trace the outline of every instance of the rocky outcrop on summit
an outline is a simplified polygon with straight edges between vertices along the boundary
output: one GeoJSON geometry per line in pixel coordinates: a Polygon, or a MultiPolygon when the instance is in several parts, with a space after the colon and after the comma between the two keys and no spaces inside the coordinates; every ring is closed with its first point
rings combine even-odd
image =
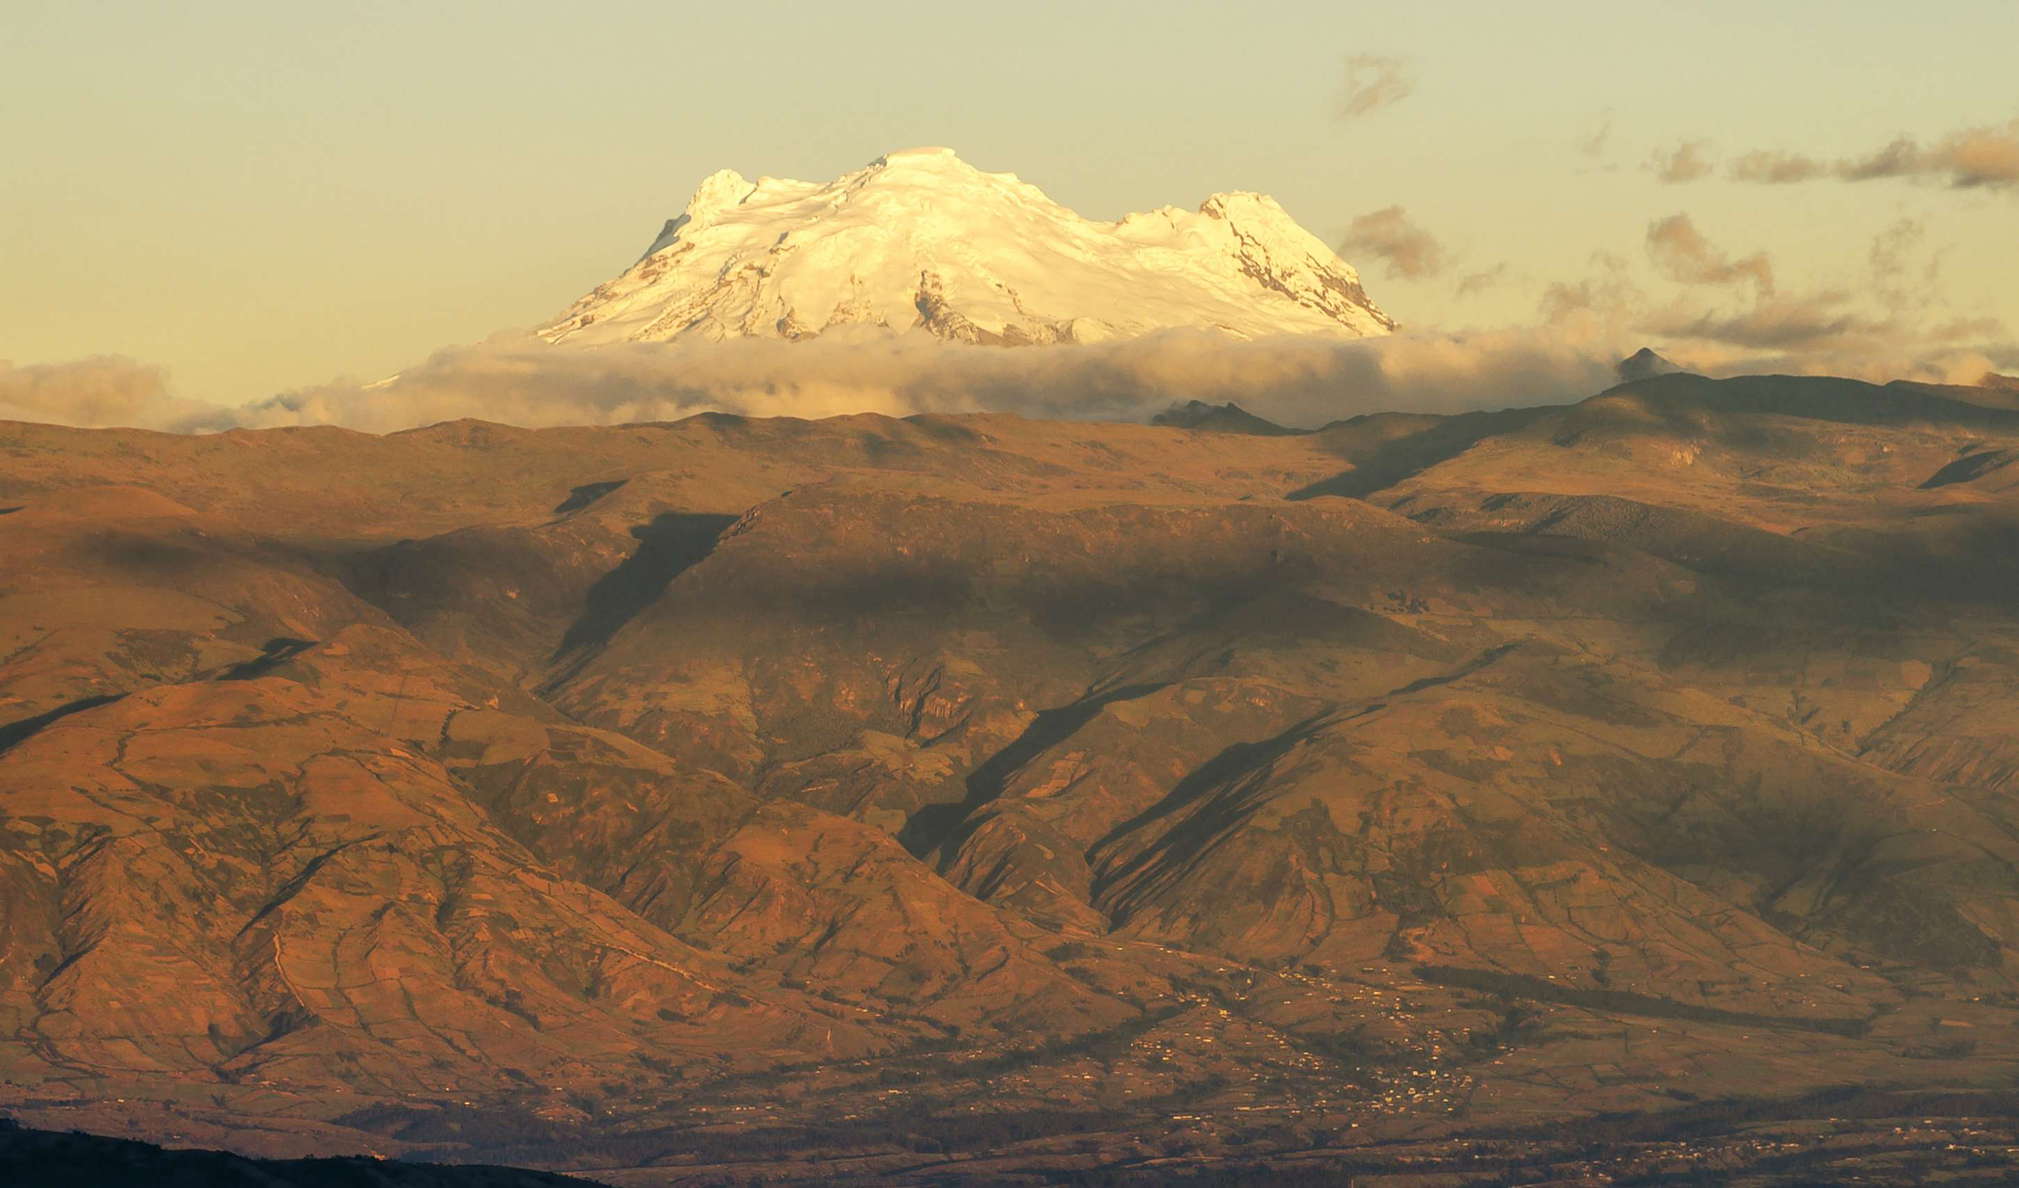
{"type": "Polygon", "coordinates": [[[831,183],[816,183],[719,172],[702,182],[683,214],[669,221],[642,258],[622,275],[590,292],[538,333],[549,342],[579,345],[748,337],[803,339],[844,330],[920,331],[947,340],[1000,345],[1084,342],[1175,328],[1215,329],[1244,338],[1281,334],[1380,335],[1395,325],[1366,295],[1356,271],[1295,222],[1271,197],[1249,193],[1214,194],[1195,213],[1167,207],[1108,223],[1084,219],[1011,174],[978,171],[944,148],[892,153],[831,183]]]}

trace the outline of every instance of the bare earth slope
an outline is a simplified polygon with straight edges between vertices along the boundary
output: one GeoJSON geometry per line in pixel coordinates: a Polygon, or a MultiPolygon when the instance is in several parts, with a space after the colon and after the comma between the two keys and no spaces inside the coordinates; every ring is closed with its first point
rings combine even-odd
{"type": "Polygon", "coordinates": [[[1565,407],[1448,418],[1383,415],[1289,436],[991,417],[740,421],[534,431],[464,421],[386,437],[310,429],[190,437],[0,425],[0,1102],[25,1120],[288,1155],[374,1151],[542,1165],[635,1185],[736,1174],[988,1177],[1008,1170],[1307,1165],[1318,1156],[1502,1168],[1633,1117],[1608,1176],[1695,1158],[1752,1168],[1766,1143],[1843,1114],[1905,1154],[2002,1127],[2019,1036],[2019,620],[2019,408],[2007,392],[1662,374],[1565,407]],[[1742,1116],[1768,1129],[1669,1152],[1668,1126],[1700,1136],[1742,1116]],[[1976,1118],[1895,1142],[1889,1111],[1976,1118]]]}

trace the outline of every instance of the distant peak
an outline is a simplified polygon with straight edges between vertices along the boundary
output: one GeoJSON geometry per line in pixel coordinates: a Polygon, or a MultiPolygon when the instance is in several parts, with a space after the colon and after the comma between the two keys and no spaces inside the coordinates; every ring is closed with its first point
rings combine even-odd
{"type": "Polygon", "coordinates": [[[1615,367],[1621,382],[1631,382],[1656,376],[1681,372],[1683,369],[1650,348],[1642,347],[1632,355],[1620,361],[1615,367]]]}
{"type": "Polygon", "coordinates": [[[1250,413],[1233,402],[1217,405],[1194,399],[1183,403],[1174,403],[1170,408],[1151,419],[1151,424],[1164,427],[1264,436],[1297,435],[1300,431],[1282,426],[1250,413]]]}

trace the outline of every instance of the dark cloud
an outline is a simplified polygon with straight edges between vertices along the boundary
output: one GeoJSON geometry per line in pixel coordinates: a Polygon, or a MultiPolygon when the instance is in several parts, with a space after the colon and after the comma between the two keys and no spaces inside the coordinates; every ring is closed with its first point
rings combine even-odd
{"type": "Polygon", "coordinates": [[[1646,167],[1663,183],[1685,183],[1697,180],[1709,174],[1713,168],[1708,141],[1689,139],[1668,150],[1658,150],[1651,157],[1646,167]]]}
{"type": "Polygon", "coordinates": [[[1380,260],[1390,274],[1404,278],[1415,279],[1438,275],[1446,266],[1446,253],[1435,237],[1411,221],[1403,207],[1396,205],[1356,217],[1351,223],[1339,249],[1340,254],[1351,260],[1369,256],[1380,260]]]}
{"type": "Polygon", "coordinates": [[[1415,88],[1414,73],[1407,62],[1400,58],[1375,55],[1357,55],[1347,58],[1343,95],[1338,108],[1339,118],[1347,120],[1356,119],[1392,106],[1409,96],[1415,88]]]}
{"type": "Polygon", "coordinates": [[[1657,268],[1668,278],[1687,284],[1724,285],[1751,282],[1761,294],[1771,294],[1775,288],[1772,263],[1764,251],[1733,261],[1705,239],[1687,214],[1678,213],[1650,224],[1646,238],[1647,252],[1657,268]]]}

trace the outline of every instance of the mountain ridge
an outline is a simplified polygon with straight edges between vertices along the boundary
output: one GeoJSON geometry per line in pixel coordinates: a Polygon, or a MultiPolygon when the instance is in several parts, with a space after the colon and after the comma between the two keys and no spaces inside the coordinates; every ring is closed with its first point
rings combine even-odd
{"type": "Polygon", "coordinates": [[[2018,679],[2019,415],[1984,389],[1668,374],[1554,406],[1452,416],[1380,414],[1291,435],[1212,431],[1242,418],[1205,405],[1191,427],[963,415],[692,419],[621,427],[526,429],[466,420],[390,435],[277,429],[198,437],[2,423],[0,638],[0,1105],[41,1128],[85,1127],[283,1155],[372,1151],[704,1182],[721,1169],[888,1183],[961,1172],[976,1152],[1085,1171],[1159,1151],[1189,1160],[1412,1142],[1497,1143],[1516,1126],[1564,1129],[1748,1096],[1801,1119],[1844,1083],[2003,1094],[2019,1049],[2019,753],[2008,724],[2018,679]]]}

